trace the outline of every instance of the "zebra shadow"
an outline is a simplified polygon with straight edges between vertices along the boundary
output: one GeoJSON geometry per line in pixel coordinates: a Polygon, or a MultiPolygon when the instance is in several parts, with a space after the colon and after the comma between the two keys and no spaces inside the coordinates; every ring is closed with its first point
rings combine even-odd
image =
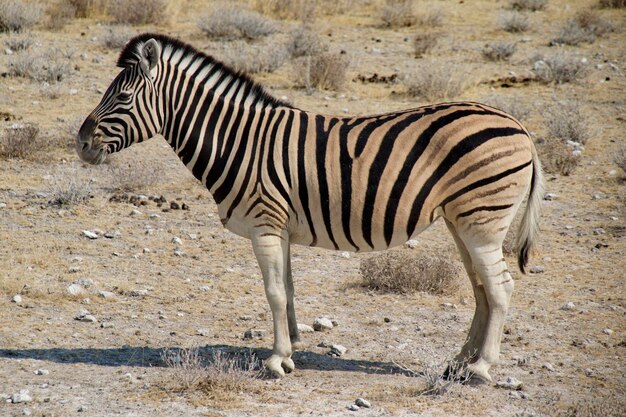
{"type": "MultiPolygon", "coordinates": [[[[168,357],[175,357],[185,350],[180,347],[123,346],[116,348],[42,348],[20,349],[0,349],[0,359],[32,359],[65,364],[73,364],[77,363],[111,367],[125,366],[138,367],[168,367],[168,357]]],[[[420,373],[408,370],[394,363],[387,362],[350,359],[335,357],[308,351],[299,351],[294,353],[292,357],[296,365],[296,369],[323,371],[339,371],[371,374],[416,376],[420,373]]],[[[210,363],[218,352],[234,360],[249,358],[253,355],[260,360],[269,358],[272,350],[260,348],[250,348],[227,345],[205,345],[197,348],[197,356],[205,363],[210,363]]]]}

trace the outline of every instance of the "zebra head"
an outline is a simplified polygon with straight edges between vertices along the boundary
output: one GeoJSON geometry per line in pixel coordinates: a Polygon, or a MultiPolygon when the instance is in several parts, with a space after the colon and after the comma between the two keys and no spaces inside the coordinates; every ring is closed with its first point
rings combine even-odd
{"type": "Polygon", "coordinates": [[[92,164],[101,164],[108,154],[119,151],[135,143],[149,139],[160,132],[162,119],[157,111],[157,92],[155,86],[161,52],[161,47],[155,39],[151,38],[144,42],[134,43],[132,48],[126,48],[119,57],[118,65],[124,68],[116,77],[106,91],[101,101],[83,123],[78,133],[76,145],[77,152],[81,159],[92,164]]]}

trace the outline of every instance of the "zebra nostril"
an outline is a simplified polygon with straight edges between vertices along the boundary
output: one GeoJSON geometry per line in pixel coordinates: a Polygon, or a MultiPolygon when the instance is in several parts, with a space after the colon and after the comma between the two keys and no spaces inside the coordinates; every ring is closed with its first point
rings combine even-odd
{"type": "Polygon", "coordinates": [[[89,149],[90,145],[90,144],[86,142],[82,144],[82,151],[84,152],[89,149]]]}

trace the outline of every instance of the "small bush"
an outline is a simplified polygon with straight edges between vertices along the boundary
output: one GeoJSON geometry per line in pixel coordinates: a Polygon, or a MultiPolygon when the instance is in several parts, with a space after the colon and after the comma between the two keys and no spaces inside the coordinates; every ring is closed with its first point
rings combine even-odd
{"type": "Polygon", "coordinates": [[[47,10],[47,14],[48,18],[46,24],[46,28],[53,30],[59,30],[63,28],[69,21],[75,17],[76,13],[76,9],[71,4],[64,2],[58,2],[49,6],[47,10]]]}
{"type": "Polygon", "coordinates": [[[585,10],[576,14],[573,19],[569,19],[565,25],[560,31],[558,36],[552,40],[552,43],[570,45],[574,46],[583,43],[593,43],[599,37],[614,30],[613,24],[603,19],[597,12],[590,10],[585,10]]]}
{"type": "Polygon", "coordinates": [[[25,29],[31,28],[39,22],[42,16],[41,8],[36,4],[30,3],[26,3],[21,0],[0,0],[0,32],[20,32],[25,29]]]}
{"type": "Polygon", "coordinates": [[[12,57],[9,61],[9,75],[27,78],[37,81],[44,81],[50,83],[55,83],[64,80],[71,72],[71,56],[57,49],[49,49],[45,51],[40,51],[32,53],[28,52],[23,52],[12,57]]]}
{"type": "Polygon", "coordinates": [[[500,42],[490,44],[486,45],[482,51],[482,55],[488,60],[493,61],[506,61],[513,55],[517,47],[516,43],[500,42]]]}
{"type": "Polygon", "coordinates": [[[441,35],[442,34],[430,32],[428,33],[419,33],[414,36],[413,41],[414,57],[418,58],[435,48],[441,35]]]}
{"type": "Polygon", "coordinates": [[[242,8],[232,7],[216,9],[211,15],[201,18],[198,22],[198,28],[208,36],[212,38],[235,39],[243,38],[251,40],[260,38],[275,33],[278,29],[278,23],[265,17],[257,13],[241,9],[242,8]]]}
{"type": "Polygon", "coordinates": [[[147,24],[153,24],[164,23],[168,15],[168,8],[169,0],[108,0],[107,12],[113,19],[115,23],[136,25],[147,24]]]}
{"type": "Polygon", "coordinates": [[[600,7],[605,8],[622,8],[626,7],[626,0],[600,0],[599,3],[600,7]]]}
{"type": "Polygon", "coordinates": [[[511,115],[521,121],[527,118],[530,113],[530,108],[523,103],[523,99],[517,96],[509,97],[493,94],[484,98],[483,101],[487,104],[493,107],[501,110],[511,115]]]}
{"type": "Polygon", "coordinates": [[[238,41],[228,45],[226,49],[222,52],[221,59],[235,70],[250,73],[272,72],[276,70],[286,62],[289,57],[289,53],[284,44],[278,43],[272,43],[264,45],[249,45],[244,42],[238,41]]]}
{"type": "Polygon", "coordinates": [[[420,62],[414,72],[404,77],[404,82],[407,87],[409,95],[423,98],[430,101],[445,99],[451,99],[458,96],[467,86],[467,68],[459,69],[457,64],[433,59],[433,60],[420,62]]]}
{"type": "Polygon", "coordinates": [[[527,15],[519,12],[512,12],[510,13],[505,13],[500,15],[499,20],[499,26],[504,30],[508,32],[515,33],[524,32],[530,28],[530,21],[527,15]]]}
{"type": "Polygon", "coordinates": [[[572,148],[565,143],[557,139],[550,139],[538,145],[537,148],[543,168],[546,172],[568,176],[572,173],[580,161],[580,156],[575,155],[572,148]]]}
{"type": "Polygon", "coordinates": [[[316,88],[332,90],[340,90],[344,86],[346,79],[346,73],[349,63],[349,61],[346,56],[338,53],[329,52],[312,56],[308,56],[295,60],[293,64],[296,84],[305,88],[309,94],[316,88]]]}
{"type": "Polygon", "coordinates": [[[416,17],[413,10],[413,2],[410,0],[386,0],[386,4],[381,11],[381,18],[385,24],[385,26],[394,28],[411,26],[416,23],[416,17]]]}
{"type": "Polygon", "coordinates": [[[537,11],[544,10],[547,4],[547,0],[510,0],[510,7],[516,10],[527,11],[537,11]]]}
{"type": "Polygon", "coordinates": [[[0,157],[6,158],[29,159],[35,159],[38,153],[40,153],[44,147],[45,143],[41,138],[39,134],[39,129],[36,125],[28,124],[16,124],[5,130],[0,142],[0,157]]]}
{"type": "Polygon", "coordinates": [[[360,271],[365,287],[388,292],[409,293],[420,291],[436,294],[449,293],[457,288],[461,269],[458,265],[449,259],[437,256],[421,255],[414,252],[405,250],[391,250],[365,259],[361,262],[360,271]]]}
{"type": "Polygon", "coordinates": [[[93,17],[96,15],[104,13],[107,5],[107,0],[65,0],[75,9],[75,17],[80,18],[88,18],[93,17]]]}
{"type": "Polygon", "coordinates": [[[77,172],[76,172],[59,175],[54,177],[49,187],[49,194],[51,197],[48,204],[56,206],[70,206],[80,204],[91,198],[93,192],[90,181],[87,179],[80,177],[77,172]]]}
{"type": "Polygon", "coordinates": [[[328,51],[328,45],[322,41],[322,39],[314,32],[304,26],[300,26],[291,31],[287,45],[287,49],[291,57],[295,57],[295,58],[303,56],[315,55],[328,51]]]}
{"type": "Polygon", "coordinates": [[[594,134],[590,126],[590,122],[587,118],[577,102],[562,102],[553,106],[546,112],[547,116],[545,121],[549,137],[558,139],[562,142],[575,142],[581,145],[585,145],[594,134]]]}
{"type": "Polygon", "coordinates": [[[559,84],[577,81],[585,75],[588,67],[580,59],[573,56],[562,53],[558,53],[548,57],[536,57],[533,59],[534,63],[533,68],[538,81],[545,83],[555,83],[559,84]]]}
{"type": "Polygon", "coordinates": [[[113,49],[122,49],[127,43],[130,39],[136,35],[132,30],[127,27],[119,26],[113,27],[108,27],[105,32],[101,37],[102,44],[107,47],[113,49]]]}
{"type": "Polygon", "coordinates": [[[5,46],[15,52],[24,51],[30,48],[34,42],[34,38],[29,32],[28,34],[12,35],[7,38],[4,42],[5,46]]]}
{"type": "Polygon", "coordinates": [[[442,25],[443,21],[444,14],[442,10],[437,8],[433,8],[428,10],[427,12],[421,13],[416,16],[416,21],[419,26],[432,27],[438,27],[442,25]]]}

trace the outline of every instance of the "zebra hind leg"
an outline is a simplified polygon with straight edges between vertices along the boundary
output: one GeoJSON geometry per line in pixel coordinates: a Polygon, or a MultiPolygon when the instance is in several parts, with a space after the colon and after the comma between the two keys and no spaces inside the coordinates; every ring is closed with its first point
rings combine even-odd
{"type": "Polygon", "coordinates": [[[285,286],[285,271],[288,267],[289,244],[286,232],[282,235],[260,231],[254,231],[252,238],[253,249],[262,273],[266,295],[273,315],[274,333],[274,342],[272,354],[265,365],[275,376],[281,377],[294,370],[295,366],[291,358],[292,350],[289,332],[287,308],[287,294],[285,286]]]}

